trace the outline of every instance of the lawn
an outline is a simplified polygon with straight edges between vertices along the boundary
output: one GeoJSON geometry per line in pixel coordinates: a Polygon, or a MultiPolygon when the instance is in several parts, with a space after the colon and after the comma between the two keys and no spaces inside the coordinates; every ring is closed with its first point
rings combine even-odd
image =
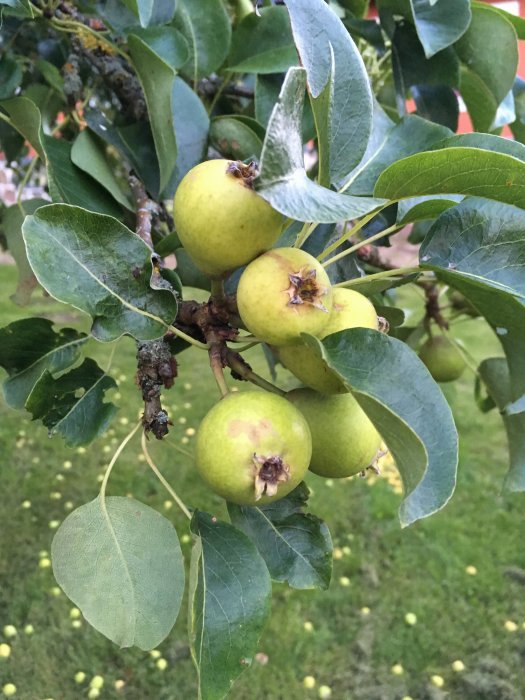
{"type": "MultiPolygon", "coordinates": [[[[259,657],[234,687],[232,700],[307,700],[319,697],[320,686],[329,686],[333,700],[400,700],[408,695],[415,700],[517,700],[525,696],[525,559],[523,513],[525,496],[500,493],[507,462],[505,435],[498,413],[480,414],[473,400],[473,373],[466,373],[458,383],[445,389],[455,415],[461,439],[459,479],[454,499],[440,514],[401,531],[396,513],[401,499],[394,470],[386,468],[383,478],[345,480],[335,483],[310,475],[311,510],[328,521],[335,547],[333,581],[328,592],[298,592],[275,584],[272,617],[261,640],[259,657]],[[310,690],[302,682],[306,675],[316,679],[310,690]],[[453,670],[453,661],[463,661],[464,670],[453,670]]],[[[0,660],[0,688],[7,682],[15,683],[20,700],[74,700],[88,696],[89,680],[96,674],[105,678],[100,698],[138,700],[191,700],[196,697],[195,675],[185,639],[185,609],[171,635],[159,648],[158,655],[117,648],[89,627],[58,588],[47,563],[53,532],[70,509],[95,498],[102,473],[117,446],[141,413],[140,397],[134,382],[134,345],[130,338],[121,339],[109,370],[120,384],[112,399],[121,409],[109,432],[86,450],[68,450],[58,437],[49,440],[46,429],[0,403],[1,480],[3,497],[0,507],[0,643],[10,644],[10,657],[0,660]],[[5,625],[15,626],[16,637],[1,636],[5,625]],[[81,670],[87,679],[78,685],[73,678],[81,670]],[[115,681],[125,681],[118,690],[115,681]]],[[[165,398],[174,426],[164,443],[150,442],[151,451],[160,468],[188,504],[225,517],[224,504],[202,486],[192,466],[191,449],[200,418],[218,396],[204,353],[193,352],[180,355],[179,380],[165,398]]],[[[115,465],[107,493],[134,497],[162,511],[176,526],[187,560],[191,550],[186,521],[143,460],[136,437],[115,465]]],[[[30,309],[19,309],[7,299],[14,289],[16,272],[12,267],[0,267],[0,308],[2,325],[28,315],[44,315],[62,324],[88,329],[85,318],[39,294],[30,309]]],[[[481,320],[461,322],[454,328],[476,359],[501,354],[497,342],[481,320]]],[[[108,349],[93,342],[87,350],[105,367],[109,359],[108,349]]],[[[258,371],[268,374],[255,348],[246,355],[258,371]]],[[[283,370],[277,378],[283,387],[293,383],[283,370]]],[[[414,299],[405,292],[402,298],[413,307],[414,299]]]]}

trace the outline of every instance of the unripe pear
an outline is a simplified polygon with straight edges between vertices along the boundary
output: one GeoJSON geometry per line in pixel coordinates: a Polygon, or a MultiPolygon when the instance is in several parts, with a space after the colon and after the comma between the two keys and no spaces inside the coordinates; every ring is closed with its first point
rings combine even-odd
{"type": "MultiPolygon", "coordinates": [[[[295,375],[303,383],[319,392],[326,394],[346,393],[348,391],[336,373],[331,370],[313,348],[302,343],[297,345],[279,348],[278,356],[283,365],[295,375]]],[[[322,339],[334,333],[351,328],[360,327],[378,329],[378,318],[373,305],[367,297],[353,290],[342,288],[334,288],[333,293],[333,305],[328,322],[318,337],[322,339]]]]}
{"type": "Polygon", "coordinates": [[[177,233],[185,249],[201,271],[212,278],[223,278],[235,269],[246,264],[273,245],[281,234],[285,218],[252,189],[252,182],[257,172],[253,165],[245,165],[241,162],[218,159],[203,162],[191,169],[182,180],[175,194],[173,215],[177,233]]]}
{"type": "Polygon", "coordinates": [[[303,414],[310,428],[312,439],[312,456],[310,466],[311,471],[321,476],[333,478],[342,478],[354,475],[367,468],[373,462],[381,443],[381,437],[370,420],[351,393],[327,396],[306,388],[292,390],[287,394],[288,398],[303,414]]]}
{"type": "Polygon", "coordinates": [[[311,255],[299,249],[290,247],[273,249],[260,256],[249,264],[240,278],[237,293],[237,302],[241,319],[251,333],[259,339],[276,346],[296,344],[300,338],[300,333],[305,332],[317,336],[323,331],[329,320],[332,307],[332,290],[328,276],[321,264],[311,255]]]}
{"type": "Polygon", "coordinates": [[[459,378],[466,367],[466,363],[462,354],[455,342],[445,335],[431,336],[423,345],[419,352],[419,356],[428,369],[435,381],[443,383],[453,381],[459,378]]]}
{"type": "Polygon", "coordinates": [[[231,502],[243,505],[265,504],[283,497],[295,488],[303,478],[308,468],[312,450],[310,432],[306,420],[297,408],[284,398],[263,391],[248,391],[229,394],[211,409],[200,424],[197,434],[195,455],[197,468],[204,480],[214,492],[231,502]]]}

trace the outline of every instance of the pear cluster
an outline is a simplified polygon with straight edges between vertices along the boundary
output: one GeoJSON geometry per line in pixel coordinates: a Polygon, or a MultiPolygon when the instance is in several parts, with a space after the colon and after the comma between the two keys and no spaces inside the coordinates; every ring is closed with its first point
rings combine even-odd
{"type": "Polygon", "coordinates": [[[174,202],[174,219],[177,233],[187,253],[210,279],[223,279],[244,265],[237,287],[237,306],[242,325],[259,341],[268,344],[283,365],[305,385],[282,396],[260,390],[229,393],[210,410],[199,427],[196,443],[196,466],[203,479],[215,493],[234,503],[251,506],[268,503],[283,497],[300,483],[308,469],[323,477],[344,478],[362,472],[374,463],[382,438],[340,375],[330,368],[314,345],[308,343],[308,335],[321,340],[334,333],[358,327],[378,330],[378,318],[373,305],[366,297],[352,290],[332,287],[325,269],[317,259],[299,248],[278,246],[278,242],[287,221],[251,187],[256,173],[253,166],[224,160],[203,162],[189,172],[179,185],[174,202]]]}

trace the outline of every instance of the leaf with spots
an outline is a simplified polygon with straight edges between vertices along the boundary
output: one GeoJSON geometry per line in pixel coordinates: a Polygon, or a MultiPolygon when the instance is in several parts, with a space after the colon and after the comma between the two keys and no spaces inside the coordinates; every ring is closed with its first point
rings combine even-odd
{"type": "Polygon", "coordinates": [[[151,250],[139,237],[116,219],[69,205],[55,204],[39,208],[33,216],[27,217],[23,226],[23,233],[29,262],[39,282],[52,296],[85,312],[93,318],[92,333],[99,341],[109,342],[126,333],[140,340],[154,339],[162,336],[177,314],[177,301],[172,291],[165,289],[153,289],[151,283],[152,273],[151,250]]]}
{"type": "Polygon", "coordinates": [[[303,512],[311,492],[303,481],[287,496],[275,502],[263,506],[251,507],[228,503],[228,510],[233,524],[247,534],[256,546],[267,565],[273,580],[282,582],[286,581],[292,588],[303,589],[317,588],[325,590],[329,586],[332,569],[332,542],[327,525],[315,515],[303,512]]]}
{"type": "Polygon", "coordinates": [[[29,318],[16,321],[0,329],[0,366],[6,370],[9,376],[3,383],[4,398],[10,407],[21,410],[33,388],[44,372],[58,373],[72,366],[79,359],[81,347],[88,340],[88,336],[70,328],[63,328],[58,332],[54,332],[52,321],[42,318],[29,318]]]}
{"type": "Polygon", "coordinates": [[[74,447],[88,444],[104,433],[118,409],[115,405],[104,401],[105,391],[117,387],[116,382],[110,377],[90,358],[86,358],[82,365],[55,379],[48,369],[44,371],[32,389],[24,406],[32,415],[33,420],[40,419],[48,429],[50,436],[60,433],[65,439],[67,446],[74,447]]]}

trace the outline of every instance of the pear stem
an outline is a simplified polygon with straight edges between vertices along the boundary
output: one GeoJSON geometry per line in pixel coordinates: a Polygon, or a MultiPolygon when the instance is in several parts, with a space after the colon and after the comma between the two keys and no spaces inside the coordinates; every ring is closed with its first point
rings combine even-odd
{"type": "Polygon", "coordinates": [[[225,356],[226,362],[233,372],[243,379],[249,381],[265,390],[283,397],[286,395],[286,392],[273,384],[254,372],[245,360],[237,353],[228,349],[225,356]]]}
{"type": "Polygon", "coordinates": [[[220,280],[211,280],[211,297],[217,305],[222,305],[224,302],[226,297],[224,287],[224,282],[221,278],[220,280]]]}
{"type": "Polygon", "coordinates": [[[403,227],[395,224],[372,236],[359,242],[347,249],[333,256],[321,264],[325,267],[325,268],[335,262],[369,244],[384,237],[394,233],[400,230],[403,227]]]}
{"type": "Polygon", "coordinates": [[[361,284],[364,284],[372,280],[385,279],[411,274],[424,272],[418,267],[404,267],[375,273],[362,277],[352,279],[332,285],[335,288],[342,287],[346,288],[357,287],[361,284]]]}
{"type": "Polygon", "coordinates": [[[145,433],[142,433],[141,445],[144,456],[149,466],[163,485],[184,514],[191,520],[192,519],[192,515],[187,507],[162,474],[154,462],[149,453],[147,446],[146,437],[145,433]]]}

